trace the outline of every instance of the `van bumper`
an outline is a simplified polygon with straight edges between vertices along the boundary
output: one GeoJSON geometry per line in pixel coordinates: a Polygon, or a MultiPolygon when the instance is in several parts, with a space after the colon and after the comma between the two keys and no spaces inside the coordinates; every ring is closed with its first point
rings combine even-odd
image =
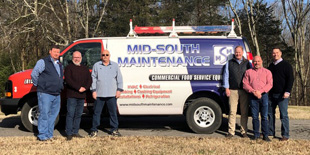
{"type": "Polygon", "coordinates": [[[6,115],[13,114],[17,114],[18,110],[18,104],[20,100],[18,97],[18,99],[4,98],[5,99],[0,99],[1,111],[6,115]]]}

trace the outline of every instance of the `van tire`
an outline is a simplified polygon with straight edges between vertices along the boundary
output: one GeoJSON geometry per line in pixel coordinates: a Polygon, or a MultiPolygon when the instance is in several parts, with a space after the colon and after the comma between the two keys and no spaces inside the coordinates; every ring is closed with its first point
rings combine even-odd
{"type": "Polygon", "coordinates": [[[197,99],[196,99],[192,102],[191,103],[187,109],[186,114],[186,120],[188,125],[190,129],[196,133],[201,134],[210,134],[217,130],[221,125],[222,121],[222,111],[220,107],[214,100],[207,98],[199,98],[197,99]]]}
{"type": "MultiPolygon", "coordinates": [[[[27,100],[23,106],[21,112],[21,120],[23,125],[28,131],[33,132],[38,132],[37,125],[38,127],[38,117],[39,115],[38,110],[39,112],[37,97],[32,97],[27,100]]],[[[58,122],[59,120],[59,115],[58,115],[55,121],[55,127],[58,122]]]]}

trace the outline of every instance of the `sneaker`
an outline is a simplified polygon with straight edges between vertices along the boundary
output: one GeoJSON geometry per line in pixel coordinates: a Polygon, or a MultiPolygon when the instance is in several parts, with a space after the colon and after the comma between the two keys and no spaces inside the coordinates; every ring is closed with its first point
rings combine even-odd
{"type": "Polygon", "coordinates": [[[258,140],[259,138],[260,137],[255,137],[251,140],[258,140]]]}
{"type": "Polygon", "coordinates": [[[247,134],[245,133],[240,136],[243,138],[248,138],[247,134]]]}
{"type": "Polygon", "coordinates": [[[67,137],[67,141],[68,141],[72,140],[73,136],[72,135],[68,135],[67,137]]]}
{"type": "Polygon", "coordinates": [[[121,137],[122,136],[119,132],[118,130],[113,130],[115,131],[111,132],[111,135],[117,137],[121,137]]]}
{"type": "Polygon", "coordinates": [[[288,141],[289,139],[285,137],[283,137],[279,140],[282,141],[288,141]]]}
{"type": "Polygon", "coordinates": [[[91,136],[92,138],[97,136],[98,132],[99,131],[93,131],[89,134],[90,138],[91,136]]]}
{"type": "Polygon", "coordinates": [[[225,137],[229,139],[233,137],[233,135],[229,133],[225,136],[225,137]]]}
{"type": "Polygon", "coordinates": [[[76,138],[85,138],[78,133],[76,134],[71,135],[76,138]]]}

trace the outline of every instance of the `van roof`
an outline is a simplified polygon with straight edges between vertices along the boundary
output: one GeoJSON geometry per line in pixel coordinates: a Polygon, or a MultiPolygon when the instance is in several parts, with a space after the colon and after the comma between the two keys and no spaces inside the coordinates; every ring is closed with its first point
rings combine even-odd
{"type": "MultiPolygon", "coordinates": [[[[175,38],[171,38],[168,36],[141,36],[133,38],[123,37],[101,37],[87,38],[79,39],[74,41],[74,42],[78,41],[89,40],[109,40],[126,39],[177,39],[175,38]]],[[[242,37],[236,37],[220,36],[179,36],[176,38],[187,39],[187,38],[190,39],[242,39],[242,37]]]]}

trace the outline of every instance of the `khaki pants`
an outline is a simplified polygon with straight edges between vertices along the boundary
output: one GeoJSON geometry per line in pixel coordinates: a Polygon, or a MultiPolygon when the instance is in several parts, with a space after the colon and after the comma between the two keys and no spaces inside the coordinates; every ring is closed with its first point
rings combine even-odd
{"type": "Polygon", "coordinates": [[[246,134],[247,132],[248,113],[249,104],[248,99],[248,95],[245,91],[241,89],[235,90],[230,89],[230,95],[229,99],[230,111],[228,121],[228,131],[231,135],[235,135],[236,114],[237,113],[238,101],[240,102],[241,121],[241,128],[240,130],[241,134],[246,134]]]}

